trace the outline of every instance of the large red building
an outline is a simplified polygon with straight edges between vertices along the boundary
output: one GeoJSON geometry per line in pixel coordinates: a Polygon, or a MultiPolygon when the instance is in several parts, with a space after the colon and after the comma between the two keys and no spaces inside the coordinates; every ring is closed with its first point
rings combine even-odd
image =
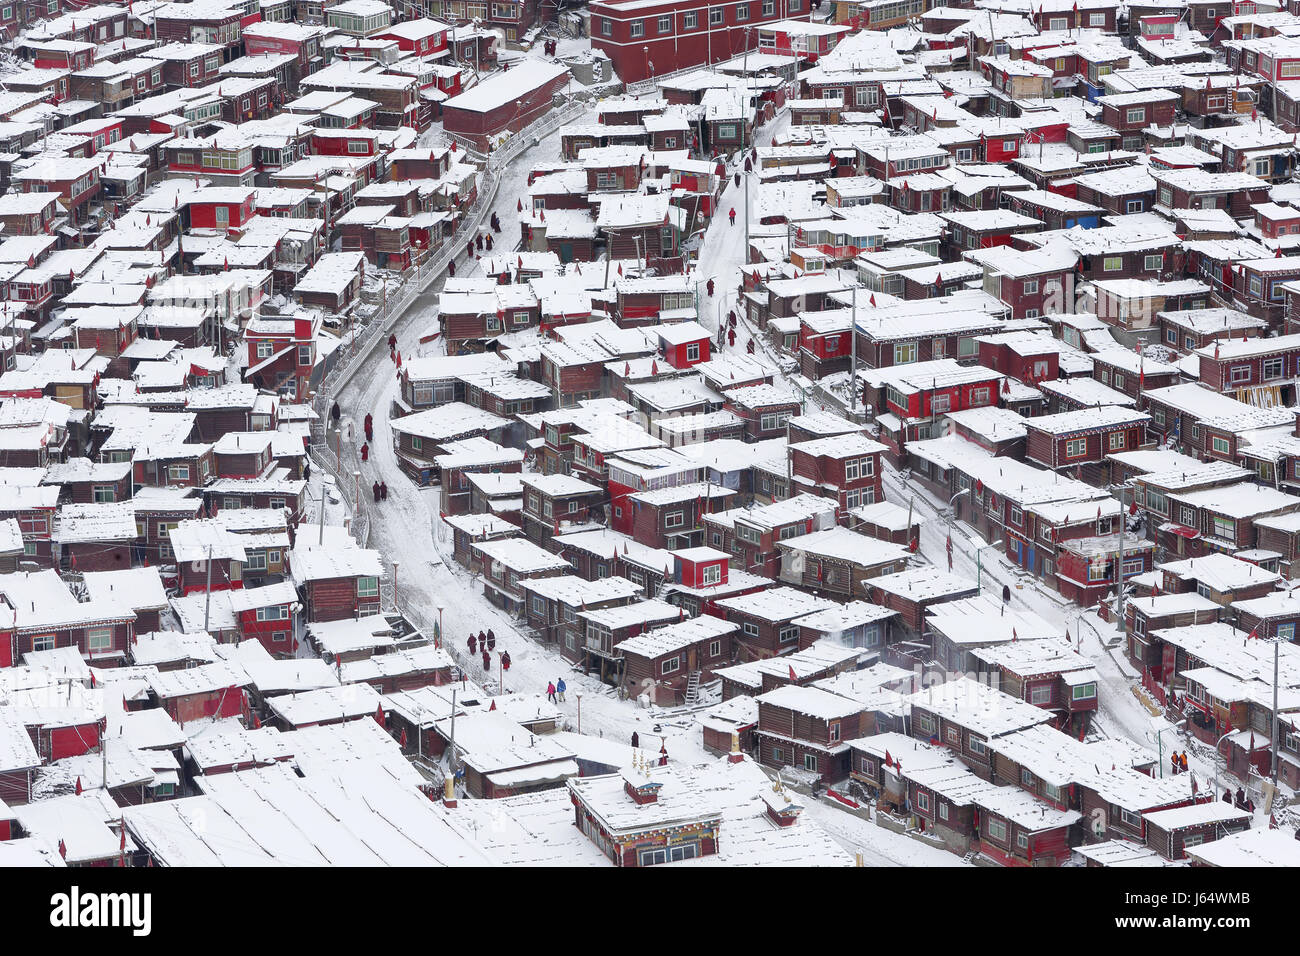
{"type": "Polygon", "coordinates": [[[744,0],[738,3],[696,4],[664,0],[649,3],[644,0],[595,0],[589,5],[592,48],[608,54],[620,79],[630,83],[700,65],[727,60],[758,47],[758,27],[785,19],[808,19],[811,0],[744,0]]]}

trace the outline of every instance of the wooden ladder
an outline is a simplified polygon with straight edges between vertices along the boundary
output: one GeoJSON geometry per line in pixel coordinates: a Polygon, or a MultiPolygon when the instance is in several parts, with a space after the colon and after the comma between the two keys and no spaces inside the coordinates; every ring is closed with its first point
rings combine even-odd
{"type": "Polygon", "coordinates": [[[694,671],[689,674],[684,700],[685,705],[692,705],[698,702],[701,677],[701,671],[694,671]]]}

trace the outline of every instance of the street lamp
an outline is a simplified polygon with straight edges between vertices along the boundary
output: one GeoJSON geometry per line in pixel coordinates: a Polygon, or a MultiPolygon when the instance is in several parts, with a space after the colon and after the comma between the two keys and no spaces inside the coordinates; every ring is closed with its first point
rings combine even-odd
{"type": "Polygon", "coordinates": [[[646,61],[646,70],[647,78],[650,78],[651,65],[649,59],[648,55],[649,51],[648,45],[643,46],[643,51],[645,55],[646,61]]]}
{"type": "Polygon", "coordinates": [[[360,483],[361,477],[361,472],[355,469],[353,473],[354,477],[356,499],[355,510],[358,516],[360,512],[361,492],[361,487],[360,483]]]}
{"type": "Polygon", "coordinates": [[[975,545],[975,551],[977,566],[977,589],[981,589],[982,583],[982,551],[986,549],[1000,546],[1003,542],[1002,538],[990,543],[985,541],[978,533],[974,533],[968,536],[971,543],[975,545]]]}
{"type": "Polygon", "coordinates": [[[393,561],[393,606],[395,610],[397,606],[397,597],[398,575],[399,561],[393,561]]]}
{"type": "Polygon", "coordinates": [[[575,694],[577,702],[577,733],[581,735],[581,706],[582,694],[579,692],[575,694]]]}
{"type": "Polygon", "coordinates": [[[440,648],[443,627],[442,620],[442,615],[445,605],[440,599],[436,605],[438,614],[437,631],[435,635],[435,648],[440,648]]]}

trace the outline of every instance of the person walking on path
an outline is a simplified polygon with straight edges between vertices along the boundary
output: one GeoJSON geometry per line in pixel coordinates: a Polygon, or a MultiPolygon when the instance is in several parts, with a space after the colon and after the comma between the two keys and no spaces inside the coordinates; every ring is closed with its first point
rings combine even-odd
{"type": "Polygon", "coordinates": [[[1182,772],[1188,772],[1188,763],[1186,753],[1185,751],[1181,753],[1179,760],[1180,760],[1180,768],[1182,772]]]}
{"type": "Polygon", "coordinates": [[[337,428],[340,420],[341,410],[336,400],[332,406],[330,414],[335,427],[337,428]]]}
{"type": "Polygon", "coordinates": [[[1177,751],[1171,753],[1171,767],[1173,775],[1177,775],[1179,770],[1179,765],[1177,751]]]}
{"type": "Polygon", "coordinates": [[[368,461],[369,448],[367,443],[363,443],[360,449],[360,453],[361,459],[363,463],[368,461]]]}
{"type": "Polygon", "coordinates": [[[468,639],[468,648],[471,655],[477,652],[477,639],[475,635],[471,634],[468,639]]]}
{"type": "Polygon", "coordinates": [[[388,497],[388,489],[386,483],[381,481],[380,484],[380,496],[382,501],[387,501],[388,497]]]}
{"type": "Polygon", "coordinates": [[[496,642],[495,636],[493,631],[490,628],[487,632],[487,642],[489,650],[495,650],[496,642]]]}
{"type": "Polygon", "coordinates": [[[631,735],[631,746],[635,749],[639,748],[639,736],[637,732],[633,731],[631,735]]]}
{"type": "Polygon", "coordinates": [[[491,665],[491,658],[487,648],[482,648],[482,661],[484,673],[490,673],[491,665]]]}
{"type": "Polygon", "coordinates": [[[372,492],[373,490],[373,498],[374,502],[378,503],[380,499],[380,486],[377,480],[373,485],[372,492]]]}
{"type": "Polygon", "coordinates": [[[554,682],[548,682],[547,695],[548,702],[554,703],[556,696],[556,688],[554,682]]]}
{"type": "Polygon", "coordinates": [[[556,690],[559,702],[564,702],[565,698],[566,684],[562,677],[556,682],[556,690]]]}
{"type": "Polygon", "coordinates": [[[715,285],[714,279],[711,278],[706,281],[706,289],[708,297],[714,297],[715,285]]]}
{"type": "Polygon", "coordinates": [[[730,222],[732,226],[734,226],[736,217],[736,213],[733,206],[729,212],[730,222]]]}

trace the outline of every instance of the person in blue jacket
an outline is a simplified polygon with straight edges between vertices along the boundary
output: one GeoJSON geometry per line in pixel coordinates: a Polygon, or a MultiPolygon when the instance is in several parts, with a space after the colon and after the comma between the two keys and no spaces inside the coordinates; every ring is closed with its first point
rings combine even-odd
{"type": "Polygon", "coordinates": [[[564,680],[561,678],[557,680],[556,687],[559,702],[563,702],[565,698],[566,685],[564,680]]]}

